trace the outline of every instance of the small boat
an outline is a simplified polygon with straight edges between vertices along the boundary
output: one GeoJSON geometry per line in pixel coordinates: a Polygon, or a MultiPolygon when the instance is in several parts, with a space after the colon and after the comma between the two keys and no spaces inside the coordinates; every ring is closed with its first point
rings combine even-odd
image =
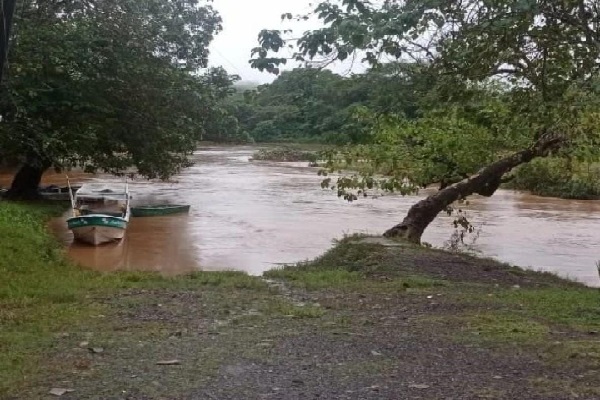
{"type": "Polygon", "coordinates": [[[75,240],[83,242],[97,246],[101,244],[120,240],[124,237],[130,217],[130,197],[127,183],[122,187],[96,183],[91,183],[82,185],[71,198],[73,212],[73,216],[67,220],[68,227],[73,233],[75,240]]]}
{"type": "Polygon", "coordinates": [[[131,210],[131,215],[134,217],[143,217],[160,216],[178,214],[184,213],[188,213],[191,207],[190,205],[150,205],[146,206],[132,207],[131,210]]]}
{"type": "Polygon", "coordinates": [[[76,192],[81,186],[74,186],[70,188],[68,187],[61,187],[54,185],[49,185],[51,186],[41,187],[39,190],[40,195],[43,199],[47,200],[56,201],[69,201],[71,197],[71,193],[76,192]]]}

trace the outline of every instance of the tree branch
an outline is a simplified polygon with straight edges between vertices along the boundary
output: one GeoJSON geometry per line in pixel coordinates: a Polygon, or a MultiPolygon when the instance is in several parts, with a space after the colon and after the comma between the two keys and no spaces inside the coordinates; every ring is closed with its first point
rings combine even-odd
{"type": "Polygon", "coordinates": [[[564,134],[550,132],[541,134],[539,139],[528,148],[497,161],[481,169],[477,174],[445,188],[417,203],[412,207],[403,221],[383,234],[387,237],[400,237],[416,243],[420,242],[423,233],[427,227],[437,216],[441,212],[453,203],[470,195],[477,194],[488,197],[492,196],[500,186],[503,176],[519,165],[527,163],[538,157],[544,157],[568,143],[564,134]]]}

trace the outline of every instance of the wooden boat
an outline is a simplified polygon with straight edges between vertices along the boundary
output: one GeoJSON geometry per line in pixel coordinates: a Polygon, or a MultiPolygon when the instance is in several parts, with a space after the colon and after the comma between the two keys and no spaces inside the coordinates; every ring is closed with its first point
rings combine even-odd
{"type": "Polygon", "coordinates": [[[143,217],[160,216],[178,214],[190,212],[189,211],[191,207],[190,205],[150,205],[146,206],[132,207],[131,210],[131,215],[134,217],[143,217]]]}
{"type": "Polygon", "coordinates": [[[119,240],[124,237],[130,216],[130,197],[127,184],[121,188],[104,184],[91,183],[84,185],[71,197],[73,216],[67,220],[68,227],[73,233],[75,240],[83,242],[97,246],[101,244],[119,240]]]}

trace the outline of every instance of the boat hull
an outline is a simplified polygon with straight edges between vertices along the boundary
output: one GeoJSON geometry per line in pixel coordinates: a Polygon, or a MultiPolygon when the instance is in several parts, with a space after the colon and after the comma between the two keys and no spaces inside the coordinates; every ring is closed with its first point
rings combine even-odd
{"type": "Polygon", "coordinates": [[[188,213],[190,209],[190,205],[166,205],[162,206],[131,207],[131,215],[134,217],[145,217],[160,216],[171,215],[175,214],[188,213]]]}
{"type": "Polygon", "coordinates": [[[87,216],[71,218],[67,222],[69,228],[73,233],[75,240],[96,246],[107,243],[123,239],[126,231],[127,221],[122,218],[109,216],[96,215],[87,216]]]}

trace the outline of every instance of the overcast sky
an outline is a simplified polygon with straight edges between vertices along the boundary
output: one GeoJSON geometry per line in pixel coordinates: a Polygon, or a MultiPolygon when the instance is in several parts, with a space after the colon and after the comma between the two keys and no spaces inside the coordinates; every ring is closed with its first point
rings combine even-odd
{"type": "MultiPolygon", "coordinates": [[[[214,0],[213,7],[220,12],[223,19],[224,30],[218,35],[211,47],[211,66],[222,66],[230,73],[240,75],[244,81],[254,81],[262,83],[271,82],[275,77],[271,74],[252,69],[248,62],[251,50],[258,45],[257,36],[262,29],[288,29],[292,28],[297,35],[309,29],[319,27],[318,21],[303,23],[292,21],[281,22],[282,13],[303,14],[312,10],[310,3],[314,4],[317,0],[214,0]]],[[[347,72],[348,66],[335,68],[337,72],[347,72]]]]}

